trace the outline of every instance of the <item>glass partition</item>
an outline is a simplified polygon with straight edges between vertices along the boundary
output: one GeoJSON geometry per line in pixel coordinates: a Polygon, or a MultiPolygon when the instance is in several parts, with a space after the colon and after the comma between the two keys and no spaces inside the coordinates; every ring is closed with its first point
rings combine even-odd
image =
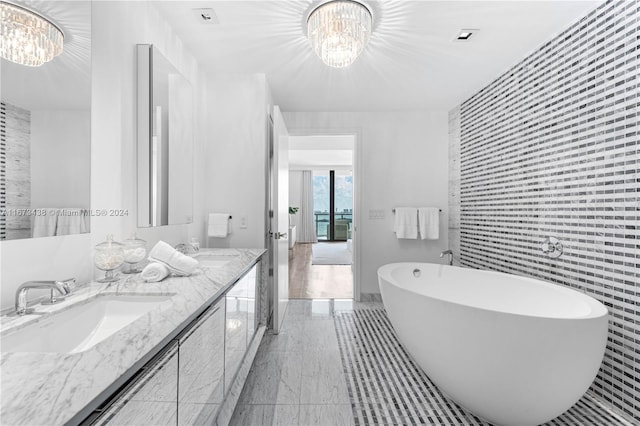
{"type": "Polygon", "coordinates": [[[319,241],[345,241],[351,238],[353,205],[353,176],[351,170],[330,170],[326,171],[314,171],[313,178],[314,206],[314,220],[317,237],[319,241]]]}

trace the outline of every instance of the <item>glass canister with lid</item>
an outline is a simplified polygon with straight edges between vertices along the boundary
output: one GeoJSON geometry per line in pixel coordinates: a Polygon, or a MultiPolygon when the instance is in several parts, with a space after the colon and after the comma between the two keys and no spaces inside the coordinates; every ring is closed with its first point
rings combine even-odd
{"type": "Polygon", "coordinates": [[[104,242],[100,243],[95,246],[94,263],[98,269],[105,271],[105,276],[97,281],[100,282],[113,282],[118,280],[117,276],[114,274],[114,270],[121,266],[124,261],[124,254],[123,245],[113,240],[113,235],[109,234],[104,242]]]}
{"type": "Polygon", "coordinates": [[[123,272],[126,274],[138,273],[142,270],[136,265],[146,258],[147,253],[146,246],[146,241],[138,238],[133,234],[130,238],[123,241],[124,261],[128,266],[123,272]]]}

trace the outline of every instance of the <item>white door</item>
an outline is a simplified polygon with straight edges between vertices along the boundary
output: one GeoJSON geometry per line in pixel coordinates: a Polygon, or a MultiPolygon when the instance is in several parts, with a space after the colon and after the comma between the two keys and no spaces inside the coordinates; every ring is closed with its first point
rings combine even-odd
{"type": "Polygon", "coordinates": [[[271,204],[270,208],[273,212],[270,223],[270,235],[272,239],[272,246],[271,266],[273,273],[273,333],[279,333],[288,303],[288,279],[289,275],[288,268],[288,230],[289,186],[288,134],[284,120],[278,106],[273,107],[273,135],[271,139],[273,145],[270,156],[271,204]]]}

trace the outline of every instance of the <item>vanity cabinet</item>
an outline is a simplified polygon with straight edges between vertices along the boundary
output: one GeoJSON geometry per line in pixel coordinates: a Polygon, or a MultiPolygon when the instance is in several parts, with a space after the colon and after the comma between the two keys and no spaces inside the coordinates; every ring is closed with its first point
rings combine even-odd
{"type": "Polygon", "coordinates": [[[225,390],[229,388],[233,382],[248,347],[257,329],[256,302],[257,274],[258,267],[257,264],[239,280],[233,288],[226,296],[225,365],[225,390]]]}
{"type": "Polygon", "coordinates": [[[196,325],[185,334],[179,341],[178,418],[178,425],[207,424],[212,424],[224,397],[224,375],[225,367],[224,362],[225,356],[223,343],[225,339],[225,298],[207,310],[197,321],[196,325]]]}
{"type": "Polygon", "coordinates": [[[149,365],[145,366],[137,377],[126,389],[123,393],[94,424],[123,426],[138,425],[176,425],[178,418],[178,402],[179,342],[175,339],[149,365]]]}
{"type": "Polygon", "coordinates": [[[225,347],[225,298],[222,298],[203,313],[176,338],[151,366],[143,368],[134,381],[101,418],[100,425],[201,425],[213,423],[224,397],[225,347]]]}
{"type": "Polygon", "coordinates": [[[208,308],[188,325],[141,369],[137,372],[125,388],[112,397],[105,411],[101,411],[97,420],[85,422],[89,424],[108,425],[196,425],[213,424],[229,388],[233,382],[249,345],[259,325],[259,316],[255,314],[259,307],[257,301],[259,262],[232,286],[227,291],[225,295],[208,308]]]}

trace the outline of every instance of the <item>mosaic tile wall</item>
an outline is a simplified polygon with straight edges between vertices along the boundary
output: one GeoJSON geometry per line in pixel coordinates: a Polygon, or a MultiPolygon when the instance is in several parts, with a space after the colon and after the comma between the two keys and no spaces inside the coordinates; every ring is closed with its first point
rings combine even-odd
{"type": "Polygon", "coordinates": [[[26,215],[4,215],[4,209],[8,207],[12,209],[29,209],[31,204],[30,119],[30,111],[9,104],[0,103],[0,239],[29,238],[31,229],[30,217],[26,215]]]}
{"type": "Polygon", "coordinates": [[[502,75],[450,113],[451,168],[450,175],[450,203],[460,211],[449,226],[461,265],[537,277],[584,291],[604,303],[610,311],[610,332],[605,358],[592,390],[619,412],[640,422],[640,114],[640,0],[607,1],[502,75]],[[546,236],[556,236],[564,245],[564,254],[558,259],[551,259],[542,253],[540,246],[546,236]],[[457,166],[459,170],[459,187],[456,181],[457,166]]]}
{"type": "Polygon", "coordinates": [[[6,208],[6,149],[7,145],[6,138],[6,113],[4,105],[0,103],[0,240],[6,239],[6,216],[4,212],[6,208]]]}

